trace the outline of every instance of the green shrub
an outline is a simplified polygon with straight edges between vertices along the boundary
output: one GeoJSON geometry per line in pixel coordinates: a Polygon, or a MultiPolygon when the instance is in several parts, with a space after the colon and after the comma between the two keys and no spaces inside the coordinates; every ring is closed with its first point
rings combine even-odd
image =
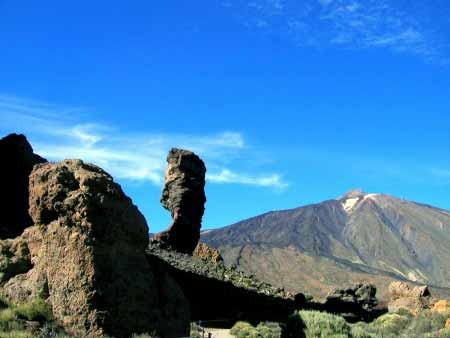
{"type": "Polygon", "coordinates": [[[413,319],[404,334],[408,334],[412,337],[417,336],[423,336],[426,334],[433,333],[439,331],[445,327],[445,323],[448,318],[443,314],[442,314],[428,310],[424,310],[426,311],[422,311],[415,317],[413,319]]]}
{"type": "Polygon", "coordinates": [[[309,294],[304,294],[306,302],[312,302],[314,300],[314,296],[313,296],[309,294]]]}
{"type": "Polygon", "coordinates": [[[15,331],[1,332],[0,330],[0,338],[35,338],[31,333],[26,331],[20,330],[13,330],[15,331]]]}
{"type": "Polygon", "coordinates": [[[430,333],[429,333],[424,336],[426,338],[450,338],[450,329],[443,329],[436,332],[430,333]]]}
{"type": "Polygon", "coordinates": [[[400,332],[406,328],[410,324],[414,317],[407,315],[408,316],[401,315],[397,313],[388,313],[376,319],[373,324],[377,329],[386,333],[396,333],[400,332]]]}
{"type": "Polygon", "coordinates": [[[398,309],[395,313],[399,315],[409,317],[413,317],[413,314],[408,310],[404,308],[399,308],[401,309],[398,309]]]}
{"type": "Polygon", "coordinates": [[[40,299],[36,299],[29,303],[17,306],[14,310],[18,318],[19,318],[31,321],[36,321],[41,323],[45,323],[51,319],[51,311],[49,307],[44,300],[40,299]]]}
{"type": "Polygon", "coordinates": [[[249,323],[240,321],[235,324],[230,331],[230,334],[238,338],[259,338],[258,335],[257,329],[249,323]]]}
{"type": "Polygon", "coordinates": [[[259,323],[256,328],[259,337],[264,338],[280,338],[282,333],[282,329],[278,323],[270,322],[262,322],[264,323],[259,323]]]}
{"type": "Polygon", "coordinates": [[[369,333],[366,328],[365,328],[362,326],[353,326],[355,327],[351,327],[351,337],[354,338],[377,338],[379,337],[373,334],[374,333],[369,333]]]}
{"type": "Polygon", "coordinates": [[[13,309],[7,308],[6,309],[0,310],[0,331],[10,330],[12,327],[12,323],[14,323],[15,322],[17,318],[15,313],[13,309]]]}
{"type": "Polygon", "coordinates": [[[282,329],[278,323],[270,322],[261,322],[255,327],[250,324],[246,322],[237,322],[230,331],[230,334],[238,338],[280,338],[282,333],[282,329]]]}
{"type": "Polygon", "coordinates": [[[323,312],[315,311],[300,311],[299,314],[304,323],[306,327],[304,333],[306,338],[313,338],[344,337],[350,337],[351,333],[351,329],[349,325],[342,317],[335,315],[323,312]]]}

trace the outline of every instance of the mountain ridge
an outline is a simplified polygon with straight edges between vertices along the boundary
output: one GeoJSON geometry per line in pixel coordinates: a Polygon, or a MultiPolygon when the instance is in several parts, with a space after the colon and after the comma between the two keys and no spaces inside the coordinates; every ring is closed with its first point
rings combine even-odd
{"type": "Polygon", "coordinates": [[[285,210],[267,212],[219,229],[202,231],[202,241],[220,250],[227,264],[234,264],[250,273],[254,273],[260,278],[295,291],[304,291],[299,283],[295,284],[294,277],[304,281],[315,276],[322,286],[308,291],[318,295],[324,295],[325,291],[345,280],[346,276],[355,281],[376,279],[384,287],[388,280],[402,280],[431,285],[445,289],[450,287],[450,267],[445,262],[450,261],[450,211],[384,194],[370,194],[360,190],[353,190],[339,197],[322,202],[285,210]],[[335,270],[335,277],[327,271],[320,273],[321,269],[335,270]],[[279,261],[283,256],[286,261],[279,261]]]}

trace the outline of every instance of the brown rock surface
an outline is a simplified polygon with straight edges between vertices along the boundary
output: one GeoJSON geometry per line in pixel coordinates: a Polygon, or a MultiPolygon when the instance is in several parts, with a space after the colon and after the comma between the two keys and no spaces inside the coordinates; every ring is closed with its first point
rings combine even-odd
{"type": "Polygon", "coordinates": [[[445,325],[445,329],[446,328],[450,329],[450,318],[448,319],[447,320],[445,325]]]}
{"type": "Polygon", "coordinates": [[[206,201],[204,189],[206,168],[203,161],[195,154],[190,151],[173,148],[169,152],[167,159],[168,165],[165,177],[165,184],[162,193],[161,202],[164,207],[171,212],[173,222],[167,230],[154,236],[156,240],[160,240],[179,252],[188,253],[192,253],[197,245],[200,235],[201,223],[204,211],[204,205],[206,201]]]}
{"type": "Polygon", "coordinates": [[[405,309],[408,310],[414,314],[420,310],[430,308],[432,300],[430,292],[428,286],[417,286],[412,288],[407,284],[403,282],[394,282],[389,285],[390,300],[388,306],[389,312],[396,312],[401,309],[405,309]]]}
{"type": "Polygon", "coordinates": [[[184,297],[177,284],[163,271],[155,272],[146,259],[144,251],[148,243],[148,229],[145,219],[111,176],[98,167],[84,163],[79,160],[67,160],[63,162],[36,166],[30,177],[30,214],[36,225],[27,229],[21,238],[27,243],[33,268],[26,273],[11,278],[3,287],[3,294],[15,303],[38,297],[44,298],[51,305],[54,317],[72,334],[82,337],[97,337],[106,334],[116,337],[128,337],[133,333],[159,331],[162,337],[178,337],[188,333],[189,313],[184,297]]]}
{"type": "Polygon", "coordinates": [[[193,253],[193,256],[196,257],[209,261],[216,263],[223,262],[223,259],[220,253],[217,249],[211,247],[204,243],[198,243],[193,253]]]}
{"type": "Polygon", "coordinates": [[[10,134],[0,140],[0,157],[2,161],[0,168],[0,176],[2,191],[0,199],[0,239],[13,238],[21,234],[24,229],[32,225],[32,221],[28,213],[28,188],[29,176],[35,164],[46,162],[46,160],[33,153],[33,149],[24,135],[10,134]]]}
{"type": "Polygon", "coordinates": [[[447,300],[438,300],[438,301],[434,303],[432,309],[431,309],[433,312],[442,313],[450,312],[450,302],[447,300]]]}

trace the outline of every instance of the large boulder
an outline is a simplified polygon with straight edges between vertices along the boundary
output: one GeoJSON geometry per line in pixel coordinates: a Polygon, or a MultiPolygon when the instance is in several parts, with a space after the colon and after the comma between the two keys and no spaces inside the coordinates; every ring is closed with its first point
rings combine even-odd
{"type": "Polygon", "coordinates": [[[46,162],[43,158],[33,153],[33,149],[24,135],[10,134],[0,140],[0,158],[2,158],[2,163],[0,167],[0,177],[2,192],[0,196],[0,239],[13,238],[21,234],[24,229],[32,225],[32,221],[28,213],[28,205],[29,201],[28,194],[28,188],[29,176],[35,164],[46,162]]]}
{"type": "Polygon", "coordinates": [[[155,239],[163,242],[173,249],[180,252],[189,254],[193,252],[196,247],[200,237],[201,222],[204,212],[204,205],[206,201],[205,191],[204,193],[206,168],[203,161],[195,154],[190,151],[173,148],[170,151],[167,158],[168,165],[165,176],[165,184],[162,192],[161,201],[163,207],[170,211],[173,219],[173,222],[167,230],[159,234],[155,235],[155,239]]]}
{"type": "Polygon", "coordinates": [[[389,312],[396,312],[402,309],[407,310],[414,314],[423,309],[427,309],[431,307],[432,301],[431,294],[427,286],[421,286],[411,287],[407,284],[403,282],[397,281],[399,282],[393,282],[389,285],[389,289],[390,299],[388,305],[389,312]]]}
{"type": "Polygon", "coordinates": [[[27,244],[32,267],[27,273],[17,275],[8,280],[3,287],[2,293],[13,303],[20,303],[38,297],[46,299],[52,309],[54,317],[73,335],[83,337],[99,337],[103,335],[110,335],[118,338],[129,337],[132,333],[157,332],[163,337],[179,337],[187,334],[189,329],[189,314],[188,305],[178,285],[163,271],[154,269],[146,259],[144,251],[148,244],[148,226],[143,216],[110,175],[97,166],[86,164],[79,160],[66,160],[60,163],[42,164],[35,167],[30,177],[30,214],[36,226],[27,229],[21,237],[27,244]]]}

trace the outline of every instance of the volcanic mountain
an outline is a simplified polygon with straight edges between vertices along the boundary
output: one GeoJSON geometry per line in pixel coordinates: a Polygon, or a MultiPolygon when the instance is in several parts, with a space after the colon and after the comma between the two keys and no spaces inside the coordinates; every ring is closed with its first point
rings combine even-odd
{"type": "Polygon", "coordinates": [[[450,211],[445,210],[383,194],[369,194],[359,190],[354,190],[337,199],[288,210],[269,212],[220,229],[206,231],[202,232],[202,241],[220,250],[227,264],[231,264],[272,284],[282,286],[292,291],[302,291],[317,296],[323,296],[332,288],[355,282],[371,282],[378,286],[382,298],[392,280],[401,280],[431,285],[440,292],[448,293],[450,286],[450,211]]]}

